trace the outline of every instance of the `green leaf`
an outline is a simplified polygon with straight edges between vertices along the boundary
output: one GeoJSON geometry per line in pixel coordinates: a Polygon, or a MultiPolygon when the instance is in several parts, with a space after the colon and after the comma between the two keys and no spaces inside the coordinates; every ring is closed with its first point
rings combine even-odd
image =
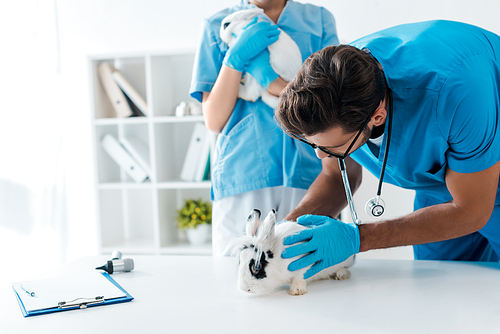
{"type": "Polygon", "coordinates": [[[195,200],[193,199],[186,199],[183,205],[177,212],[176,220],[179,228],[184,229],[191,228],[195,228],[199,225],[204,224],[211,224],[212,212],[212,203],[209,201],[204,201],[200,199],[195,200]],[[195,218],[192,217],[193,214],[195,218]]]}

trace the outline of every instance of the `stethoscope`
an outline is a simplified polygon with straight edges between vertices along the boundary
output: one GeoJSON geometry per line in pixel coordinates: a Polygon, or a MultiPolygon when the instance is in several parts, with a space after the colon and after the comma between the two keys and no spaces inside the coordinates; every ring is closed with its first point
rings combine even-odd
{"type": "MultiPolygon", "coordinates": [[[[382,186],[386,166],[387,162],[390,143],[392,126],[392,112],[393,106],[392,91],[389,89],[388,99],[389,97],[389,119],[387,135],[384,156],[378,186],[377,195],[368,201],[365,206],[365,212],[370,216],[375,217],[379,217],[385,212],[385,203],[380,196],[381,196],[382,186]]],[[[352,219],[355,224],[359,225],[361,222],[357,215],[354,204],[348,178],[344,159],[338,159],[343,183],[352,219]]]]}

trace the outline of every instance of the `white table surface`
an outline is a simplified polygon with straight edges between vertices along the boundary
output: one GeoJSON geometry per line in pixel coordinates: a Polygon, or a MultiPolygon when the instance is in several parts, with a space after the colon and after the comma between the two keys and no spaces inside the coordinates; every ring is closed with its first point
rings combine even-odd
{"type": "MultiPolygon", "coordinates": [[[[285,287],[272,295],[260,296],[248,294],[236,289],[236,259],[198,256],[134,256],[135,268],[131,273],[112,274],[113,278],[136,299],[131,302],[24,318],[10,286],[0,287],[0,333],[185,333],[420,333],[500,333],[500,264],[482,263],[396,260],[358,260],[351,270],[352,277],[345,281],[326,280],[309,284],[307,294],[302,296],[289,296],[285,287]]],[[[98,256],[84,258],[66,264],[50,274],[57,276],[87,272],[105,263],[106,257],[98,256]]]]}

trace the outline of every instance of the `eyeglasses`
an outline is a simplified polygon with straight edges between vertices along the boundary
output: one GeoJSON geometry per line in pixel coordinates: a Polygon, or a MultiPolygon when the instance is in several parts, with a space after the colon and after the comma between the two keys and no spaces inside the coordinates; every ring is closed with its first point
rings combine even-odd
{"type": "Polygon", "coordinates": [[[291,135],[292,137],[301,141],[307,144],[316,150],[320,150],[322,152],[326,154],[330,157],[335,157],[342,160],[346,158],[350,152],[350,151],[365,128],[369,122],[371,118],[371,114],[366,120],[349,146],[344,154],[342,155],[332,152],[324,147],[323,146],[319,146],[304,139],[295,135],[291,135]]]}

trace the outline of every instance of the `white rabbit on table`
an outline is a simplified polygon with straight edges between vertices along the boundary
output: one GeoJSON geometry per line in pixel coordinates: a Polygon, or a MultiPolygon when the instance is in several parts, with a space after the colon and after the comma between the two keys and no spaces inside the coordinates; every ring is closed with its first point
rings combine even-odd
{"type": "Polygon", "coordinates": [[[280,256],[284,249],[283,240],[288,236],[307,228],[295,222],[286,221],[276,225],[276,214],[274,210],[269,213],[261,225],[260,214],[259,210],[254,209],[247,220],[246,235],[236,239],[233,254],[239,256],[238,279],[238,288],[243,291],[251,293],[264,294],[271,293],[284,285],[291,284],[288,293],[292,295],[302,295],[307,293],[306,286],[308,282],[324,279],[344,280],[350,277],[349,267],[354,264],[354,255],[341,263],[323,270],[304,281],[303,275],[310,267],[304,268],[293,272],[288,270],[288,265],[298,258],[284,259],[280,256]],[[256,258],[260,256],[260,263],[257,271],[255,267],[256,258]]]}
{"type": "MultiPolygon", "coordinates": [[[[270,57],[270,65],[277,74],[286,81],[291,81],[299,70],[302,64],[302,56],[298,45],[294,42],[290,36],[280,29],[281,32],[278,40],[274,43],[268,46],[270,57]]],[[[264,13],[263,9],[259,8],[253,8],[235,12],[223,19],[221,24],[220,33],[221,39],[231,48],[239,32],[252,21],[253,18],[264,13]]],[[[240,83],[239,93],[238,97],[250,101],[254,102],[260,97],[262,97],[263,102],[275,109],[279,98],[268,93],[251,74],[245,72],[240,83]]]]}

